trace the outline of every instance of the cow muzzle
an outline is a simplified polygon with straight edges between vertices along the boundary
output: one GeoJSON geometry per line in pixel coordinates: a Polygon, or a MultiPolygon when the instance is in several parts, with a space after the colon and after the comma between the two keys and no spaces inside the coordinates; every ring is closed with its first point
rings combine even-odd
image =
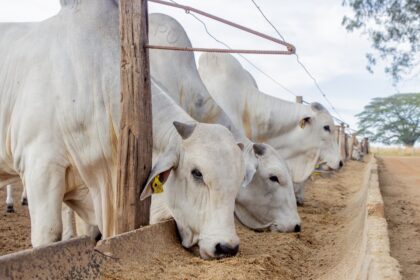
{"type": "Polygon", "coordinates": [[[235,256],[238,253],[239,249],[239,238],[234,238],[236,239],[229,242],[222,241],[218,242],[207,242],[203,240],[200,240],[199,245],[200,256],[204,259],[216,259],[235,256]]]}
{"type": "Polygon", "coordinates": [[[215,255],[217,258],[234,256],[238,253],[239,249],[239,244],[235,246],[232,246],[228,244],[218,243],[217,243],[215,247],[215,255]]]}

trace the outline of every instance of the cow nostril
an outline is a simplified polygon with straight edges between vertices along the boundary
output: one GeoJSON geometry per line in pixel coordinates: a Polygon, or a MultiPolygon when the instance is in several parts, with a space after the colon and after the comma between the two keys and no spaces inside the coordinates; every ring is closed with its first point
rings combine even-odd
{"type": "Polygon", "coordinates": [[[228,245],[224,245],[220,243],[216,243],[218,244],[215,247],[215,255],[219,257],[226,256],[234,256],[238,253],[239,247],[239,245],[232,247],[228,245]]]}
{"type": "Polygon", "coordinates": [[[297,224],[294,229],[294,232],[301,232],[301,226],[298,224],[297,224]]]}
{"type": "Polygon", "coordinates": [[[342,160],[340,160],[339,164],[340,168],[344,166],[342,165],[344,165],[342,160]]]}

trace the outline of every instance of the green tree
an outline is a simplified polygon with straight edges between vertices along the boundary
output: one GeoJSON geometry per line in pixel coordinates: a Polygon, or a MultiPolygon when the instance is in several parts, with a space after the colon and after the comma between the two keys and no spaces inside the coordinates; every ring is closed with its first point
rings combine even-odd
{"type": "Polygon", "coordinates": [[[408,93],[406,94],[397,94],[387,97],[381,97],[375,98],[366,106],[362,112],[356,115],[358,119],[359,133],[369,138],[373,142],[388,144],[401,144],[412,147],[420,137],[420,93],[408,93]]]}
{"type": "Polygon", "coordinates": [[[378,51],[377,55],[371,53],[367,53],[368,64],[367,69],[372,73],[372,67],[376,64],[378,56],[382,59],[388,61],[385,72],[390,74],[393,78],[395,84],[401,79],[402,75],[409,72],[420,64],[420,57],[419,53],[420,47],[420,0],[343,0],[343,5],[351,7],[355,14],[351,17],[344,16],[342,23],[348,31],[361,30],[368,35],[372,43],[372,47],[378,51]]]}

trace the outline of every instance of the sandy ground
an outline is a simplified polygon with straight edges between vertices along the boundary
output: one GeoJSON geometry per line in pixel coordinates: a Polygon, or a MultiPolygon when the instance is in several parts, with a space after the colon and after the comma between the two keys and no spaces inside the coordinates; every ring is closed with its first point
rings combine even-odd
{"type": "Polygon", "coordinates": [[[306,279],[319,279],[331,274],[336,268],[351,263],[344,258],[353,247],[356,239],[352,240],[351,236],[361,234],[361,230],[352,233],[352,229],[359,228],[353,220],[364,220],[354,217],[365,212],[354,210],[364,206],[360,204],[360,192],[366,163],[350,161],[344,169],[328,178],[320,178],[309,183],[306,204],[299,209],[302,220],[303,231],[299,233],[276,233],[266,232],[258,233],[247,229],[242,226],[237,226],[238,234],[241,240],[240,251],[238,257],[212,261],[205,261],[176,245],[165,249],[165,254],[156,258],[143,261],[134,260],[110,266],[103,275],[102,279],[306,279]]]}
{"type": "Polygon", "coordinates": [[[403,278],[409,280],[420,279],[420,157],[383,157],[378,160],[379,166],[379,177],[381,190],[385,205],[385,214],[388,224],[391,247],[391,255],[399,261],[402,268],[402,274],[403,278]]]}
{"type": "Polygon", "coordinates": [[[6,213],[6,186],[2,189],[0,189],[0,255],[2,255],[30,248],[30,221],[28,207],[21,205],[20,200],[22,189],[22,187],[16,187],[13,191],[14,205],[15,213],[6,213]]]}
{"type": "MultiPolygon", "coordinates": [[[[328,178],[318,178],[314,181],[308,182],[306,201],[305,205],[299,209],[302,220],[302,233],[280,233],[262,232],[258,233],[247,229],[240,225],[237,226],[238,234],[241,239],[240,252],[237,257],[219,260],[205,261],[185,250],[178,243],[165,249],[165,254],[156,258],[145,260],[141,263],[137,260],[126,262],[108,266],[101,278],[108,279],[232,279],[320,279],[329,274],[339,266],[346,265],[345,256],[351,249],[354,242],[350,236],[358,233],[351,232],[355,227],[354,222],[356,214],[361,211],[354,211],[362,206],[358,200],[363,179],[366,163],[350,161],[345,165],[344,169],[328,178]]],[[[5,190],[0,190],[0,222],[0,254],[28,248],[30,231],[27,209],[16,203],[16,214],[5,214],[5,190]]],[[[20,190],[15,190],[15,200],[19,201],[20,190]]]]}

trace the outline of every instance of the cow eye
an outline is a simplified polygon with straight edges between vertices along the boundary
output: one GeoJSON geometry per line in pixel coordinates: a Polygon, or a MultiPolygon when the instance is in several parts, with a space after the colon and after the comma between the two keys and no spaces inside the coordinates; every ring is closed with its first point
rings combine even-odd
{"type": "Polygon", "coordinates": [[[276,176],[271,176],[269,177],[270,181],[274,182],[279,183],[278,177],[276,176]]]}
{"type": "Polygon", "coordinates": [[[323,127],[325,131],[330,132],[331,132],[330,127],[331,126],[327,125],[323,127]]]}
{"type": "Polygon", "coordinates": [[[193,169],[191,172],[192,176],[196,179],[199,180],[203,180],[203,176],[201,172],[197,169],[193,169]]]}

